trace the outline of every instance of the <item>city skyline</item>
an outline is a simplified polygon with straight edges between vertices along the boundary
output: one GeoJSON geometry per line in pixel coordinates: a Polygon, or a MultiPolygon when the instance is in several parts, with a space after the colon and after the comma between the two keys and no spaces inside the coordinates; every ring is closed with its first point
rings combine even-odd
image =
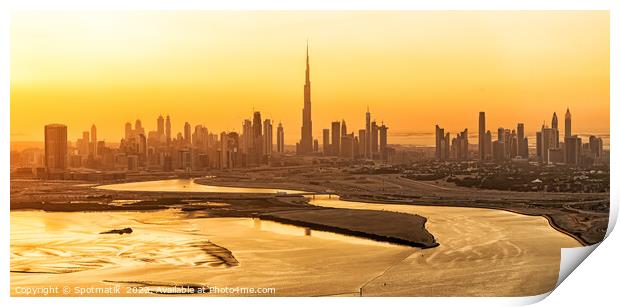
{"type": "MultiPolygon", "coordinates": [[[[376,121],[389,123],[391,136],[421,132],[432,134],[432,127],[439,121],[446,130],[456,133],[466,126],[475,134],[476,119],[462,114],[484,110],[491,115],[487,126],[511,126],[517,117],[532,123],[548,120],[546,114],[569,107],[581,117],[572,130],[578,133],[609,134],[609,67],[608,14],[600,12],[519,12],[486,14],[482,12],[458,13],[302,13],[290,15],[250,12],[242,16],[222,13],[167,14],[97,13],[88,21],[71,13],[38,14],[30,12],[17,14],[13,20],[11,88],[11,141],[43,141],[39,128],[53,121],[64,123],[71,127],[87,127],[96,122],[100,139],[112,141],[122,132],[122,124],[140,117],[148,128],[154,124],[149,120],[165,113],[183,122],[173,123],[173,131],[180,131],[184,121],[205,124],[215,131],[231,130],[246,116],[237,110],[263,110],[263,115],[286,127],[301,127],[300,105],[304,98],[299,88],[304,84],[302,44],[309,38],[312,59],[312,107],[314,140],[332,121],[346,118],[350,127],[365,127],[365,117],[348,115],[363,113],[369,105],[376,121]],[[395,31],[399,26],[425,23],[441,41],[434,57],[426,43],[430,37],[414,28],[407,35],[395,31]],[[383,25],[374,31],[360,26],[358,34],[341,40],[337,34],[370,19],[383,25]],[[168,20],[173,26],[158,38],[140,36],[140,31],[168,20]],[[462,39],[447,25],[457,21],[467,28],[472,43],[461,46],[462,39]],[[109,30],[101,26],[117,16],[120,24],[136,27],[127,33],[109,30]],[[290,25],[272,38],[266,38],[266,30],[276,23],[290,25]],[[485,30],[491,22],[512,35],[492,35],[485,30]],[[239,21],[235,33],[213,28],[215,23],[224,25],[239,21]],[[250,38],[248,21],[265,21],[250,38]],[[47,48],[34,48],[52,40],[63,42],[47,48]],[[146,52],[144,46],[161,46],[162,52],[146,52]],[[88,44],[76,44],[74,37],[89,37],[88,44]],[[114,53],[108,46],[123,42],[124,46],[114,53]],[[400,53],[378,51],[378,46],[385,46],[400,53]],[[531,27],[538,27],[536,36],[526,35],[531,27]],[[222,37],[235,34],[235,45],[222,37]],[[186,34],[174,41],[175,34],[186,30],[186,34]],[[69,55],[81,65],[69,65],[69,55]],[[85,117],[84,110],[98,110],[85,117]],[[293,21],[294,17],[303,18],[303,24],[293,21]],[[320,21],[330,22],[331,28],[321,25],[320,21]],[[588,29],[577,29],[584,23],[588,29]]],[[[287,129],[285,144],[294,144],[301,139],[301,130],[287,129]]],[[[79,137],[81,129],[68,131],[70,140],[79,137]]],[[[531,124],[525,127],[530,136],[537,129],[531,124]]]]}

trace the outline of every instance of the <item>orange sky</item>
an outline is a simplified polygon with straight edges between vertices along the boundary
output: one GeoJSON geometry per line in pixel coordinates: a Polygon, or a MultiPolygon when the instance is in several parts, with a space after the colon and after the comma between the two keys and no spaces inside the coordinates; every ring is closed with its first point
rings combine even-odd
{"type": "Polygon", "coordinates": [[[453,133],[466,127],[476,132],[478,111],[487,111],[487,129],[495,130],[498,126],[515,127],[518,121],[525,122],[527,132],[536,129],[545,121],[549,124],[553,110],[559,112],[562,130],[564,110],[569,106],[573,115],[573,132],[609,133],[609,16],[606,12],[234,12],[19,12],[12,15],[11,62],[11,141],[37,141],[43,139],[43,125],[55,122],[69,125],[69,137],[72,141],[95,122],[100,139],[116,142],[122,137],[125,123],[140,118],[147,130],[155,130],[157,115],[171,114],[174,133],[181,131],[184,122],[206,125],[211,131],[240,130],[242,119],[251,117],[253,108],[285,126],[286,143],[293,144],[299,139],[303,101],[305,46],[308,37],[310,45],[314,137],[318,138],[331,121],[345,119],[350,130],[362,128],[366,106],[370,106],[373,117],[386,123],[392,132],[433,131],[435,122],[453,133]]]}

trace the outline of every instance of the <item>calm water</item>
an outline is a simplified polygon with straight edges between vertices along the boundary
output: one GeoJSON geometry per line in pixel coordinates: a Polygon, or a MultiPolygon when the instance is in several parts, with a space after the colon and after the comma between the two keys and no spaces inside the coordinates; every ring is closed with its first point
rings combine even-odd
{"type": "Polygon", "coordinates": [[[95,188],[99,189],[123,191],[145,191],[168,192],[199,192],[222,193],[267,193],[274,194],[279,192],[288,194],[293,193],[304,193],[303,191],[299,191],[283,189],[259,188],[227,187],[202,185],[195,183],[193,179],[171,179],[169,180],[148,181],[140,182],[124,183],[120,184],[102,185],[95,188]]]}
{"type": "MultiPolygon", "coordinates": [[[[277,289],[276,295],[359,295],[359,288],[366,295],[466,296],[471,295],[515,296],[540,294],[553,288],[557,280],[561,248],[580,246],[574,239],[554,230],[544,218],[516,214],[497,210],[470,208],[418,206],[353,202],[318,197],[310,202],[315,205],[330,207],[394,211],[425,216],[428,220],[426,226],[441,246],[423,250],[272,222],[246,218],[202,218],[175,210],[147,212],[46,213],[38,211],[11,211],[11,287],[45,285],[51,282],[74,286],[130,283],[135,281],[154,283],[197,283],[224,287],[273,287],[277,289]],[[98,234],[103,231],[131,226],[134,232],[128,235],[98,234]]],[[[153,191],[190,191],[274,193],[276,189],[245,189],[197,185],[190,180],[167,180],[116,185],[104,187],[126,190],[153,191]]]]}

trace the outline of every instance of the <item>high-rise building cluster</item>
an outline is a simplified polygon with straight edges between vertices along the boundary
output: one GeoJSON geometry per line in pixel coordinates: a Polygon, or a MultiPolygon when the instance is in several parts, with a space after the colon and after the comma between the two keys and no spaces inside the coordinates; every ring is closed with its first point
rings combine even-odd
{"type": "MultiPolygon", "coordinates": [[[[174,135],[170,116],[158,116],[156,120],[156,130],[147,132],[138,118],[134,123],[128,122],[124,125],[124,135],[118,147],[106,146],[105,140],[97,140],[97,128],[93,124],[90,131],[84,131],[81,138],[76,141],[75,146],[67,141],[67,126],[55,124],[45,126],[45,168],[51,170],[63,170],[67,168],[89,168],[109,170],[160,170],[164,171],[181,170],[200,170],[210,168],[231,168],[270,165],[273,156],[285,154],[284,127],[279,122],[276,131],[276,150],[273,152],[273,123],[271,119],[262,120],[260,112],[254,112],[252,118],[243,121],[241,133],[224,131],[218,134],[210,132],[205,125],[198,124],[193,127],[188,121],[184,123],[180,132],[174,135]]],[[[356,159],[388,160],[393,150],[388,147],[387,134],[388,127],[371,120],[370,111],[366,112],[366,129],[360,129],[357,136],[348,130],[344,120],[332,122],[331,129],[323,129],[323,144],[321,153],[319,140],[313,138],[312,127],[310,67],[308,46],[306,46],[306,59],[304,92],[304,103],[302,113],[301,139],[296,145],[297,155],[320,155],[356,159]]]]}
{"type": "Polygon", "coordinates": [[[366,113],[366,128],[358,131],[357,137],[353,132],[348,133],[345,120],[331,122],[331,133],[329,128],[322,129],[322,152],[320,152],[318,139],[313,139],[312,132],[311,97],[310,67],[309,62],[308,45],[306,52],[306,65],[304,91],[304,103],[302,113],[301,139],[296,145],[296,152],[301,155],[318,154],[325,156],[333,156],[354,159],[359,159],[388,160],[392,151],[388,146],[387,137],[387,133],[388,127],[382,123],[379,127],[375,121],[371,121],[371,115],[368,109],[366,113]]]}
{"type": "Polygon", "coordinates": [[[348,133],[345,120],[339,121],[335,121],[331,123],[331,132],[329,128],[323,129],[322,155],[326,156],[332,156],[353,159],[370,159],[388,161],[393,150],[388,147],[387,132],[388,128],[385,124],[377,125],[376,121],[371,121],[370,111],[366,111],[366,125],[367,129],[359,129],[357,137],[354,132],[348,133]]]}
{"type": "Polygon", "coordinates": [[[557,114],[554,112],[552,117],[551,128],[543,123],[542,127],[536,134],[536,154],[538,161],[544,164],[561,164],[578,165],[599,162],[603,157],[603,142],[602,138],[594,136],[590,136],[587,143],[582,143],[582,139],[579,136],[572,133],[572,115],[567,107],[564,120],[565,125],[563,143],[561,140],[559,131],[557,114]]]}
{"type": "MultiPolygon", "coordinates": [[[[603,142],[601,138],[594,136],[589,136],[589,143],[583,144],[581,138],[572,134],[571,127],[572,118],[568,108],[565,115],[565,126],[563,142],[561,141],[557,114],[553,113],[550,127],[544,124],[536,134],[536,150],[535,161],[545,164],[563,164],[576,165],[600,162],[603,157],[603,142]]],[[[525,128],[523,123],[518,123],[515,130],[500,127],[497,129],[496,140],[492,140],[492,132],[486,128],[486,112],[479,112],[478,149],[477,153],[479,161],[493,161],[500,162],[512,160],[521,161],[530,161],[528,138],[525,135],[525,128]]],[[[467,129],[459,133],[456,138],[450,139],[450,134],[438,125],[435,126],[435,159],[440,161],[451,160],[462,161],[469,160],[469,149],[467,129]]]]}
{"type": "Polygon", "coordinates": [[[455,138],[450,139],[450,133],[446,133],[439,125],[435,125],[435,158],[440,161],[452,160],[459,161],[465,161],[469,159],[468,129],[459,132],[455,138]]]}
{"type": "MultiPolygon", "coordinates": [[[[165,171],[180,170],[203,170],[209,168],[233,168],[265,165],[269,164],[273,154],[273,131],[271,119],[261,120],[261,112],[254,112],[253,120],[245,119],[242,124],[242,133],[232,132],[211,133],[206,126],[198,124],[193,127],[189,122],[184,122],[182,131],[173,136],[170,115],[165,119],[160,115],[156,121],[156,130],[146,132],[139,118],[133,125],[129,121],[125,125],[125,133],[117,149],[106,145],[105,141],[97,141],[96,125],[92,126],[90,132],[84,131],[81,138],[77,139],[74,146],[67,141],[67,126],[55,124],[45,126],[46,168],[53,170],[63,170],[67,168],[90,168],[108,170],[161,170],[165,171]]],[[[277,133],[277,154],[284,154],[284,127],[279,123],[277,133]]]]}
{"type": "Polygon", "coordinates": [[[493,141],[491,131],[486,129],[486,116],[485,112],[479,112],[478,150],[478,160],[482,161],[493,160],[498,162],[516,159],[524,161],[527,161],[529,157],[528,139],[525,135],[525,127],[523,123],[517,123],[517,129],[512,129],[500,127],[497,130],[497,139],[493,141]]]}

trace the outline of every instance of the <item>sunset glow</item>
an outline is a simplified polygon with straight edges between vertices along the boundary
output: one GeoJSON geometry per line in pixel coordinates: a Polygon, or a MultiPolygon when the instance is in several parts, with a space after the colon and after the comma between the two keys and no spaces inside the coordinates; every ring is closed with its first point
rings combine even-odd
{"type": "Polygon", "coordinates": [[[11,43],[11,141],[42,141],[44,124],[55,122],[67,124],[69,139],[74,139],[93,124],[97,125],[100,139],[116,142],[123,136],[123,124],[140,118],[147,130],[155,129],[157,116],[170,114],[174,133],[181,131],[184,122],[206,125],[211,131],[240,131],[243,118],[251,118],[253,108],[285,127],[287,145],[299,141],[303,96],[306,39],[310,46],[314,135],[318,136],[331,121],[346,119],[350,129],[362,129],[367,105],[378,122],[386,121],[391,133],[423,131],[431,132],[438,122],[449,131],[476,130],[478,111],[486,111],[488,127],[513,127],[522,120],[528,133],[536,130],[554,112],[563,113],[568,106],[575,116],[572,131],[609,133],[609,16],[607,12],[514,12],[141,12],[23,12],[12,15],[11,43]]]}

